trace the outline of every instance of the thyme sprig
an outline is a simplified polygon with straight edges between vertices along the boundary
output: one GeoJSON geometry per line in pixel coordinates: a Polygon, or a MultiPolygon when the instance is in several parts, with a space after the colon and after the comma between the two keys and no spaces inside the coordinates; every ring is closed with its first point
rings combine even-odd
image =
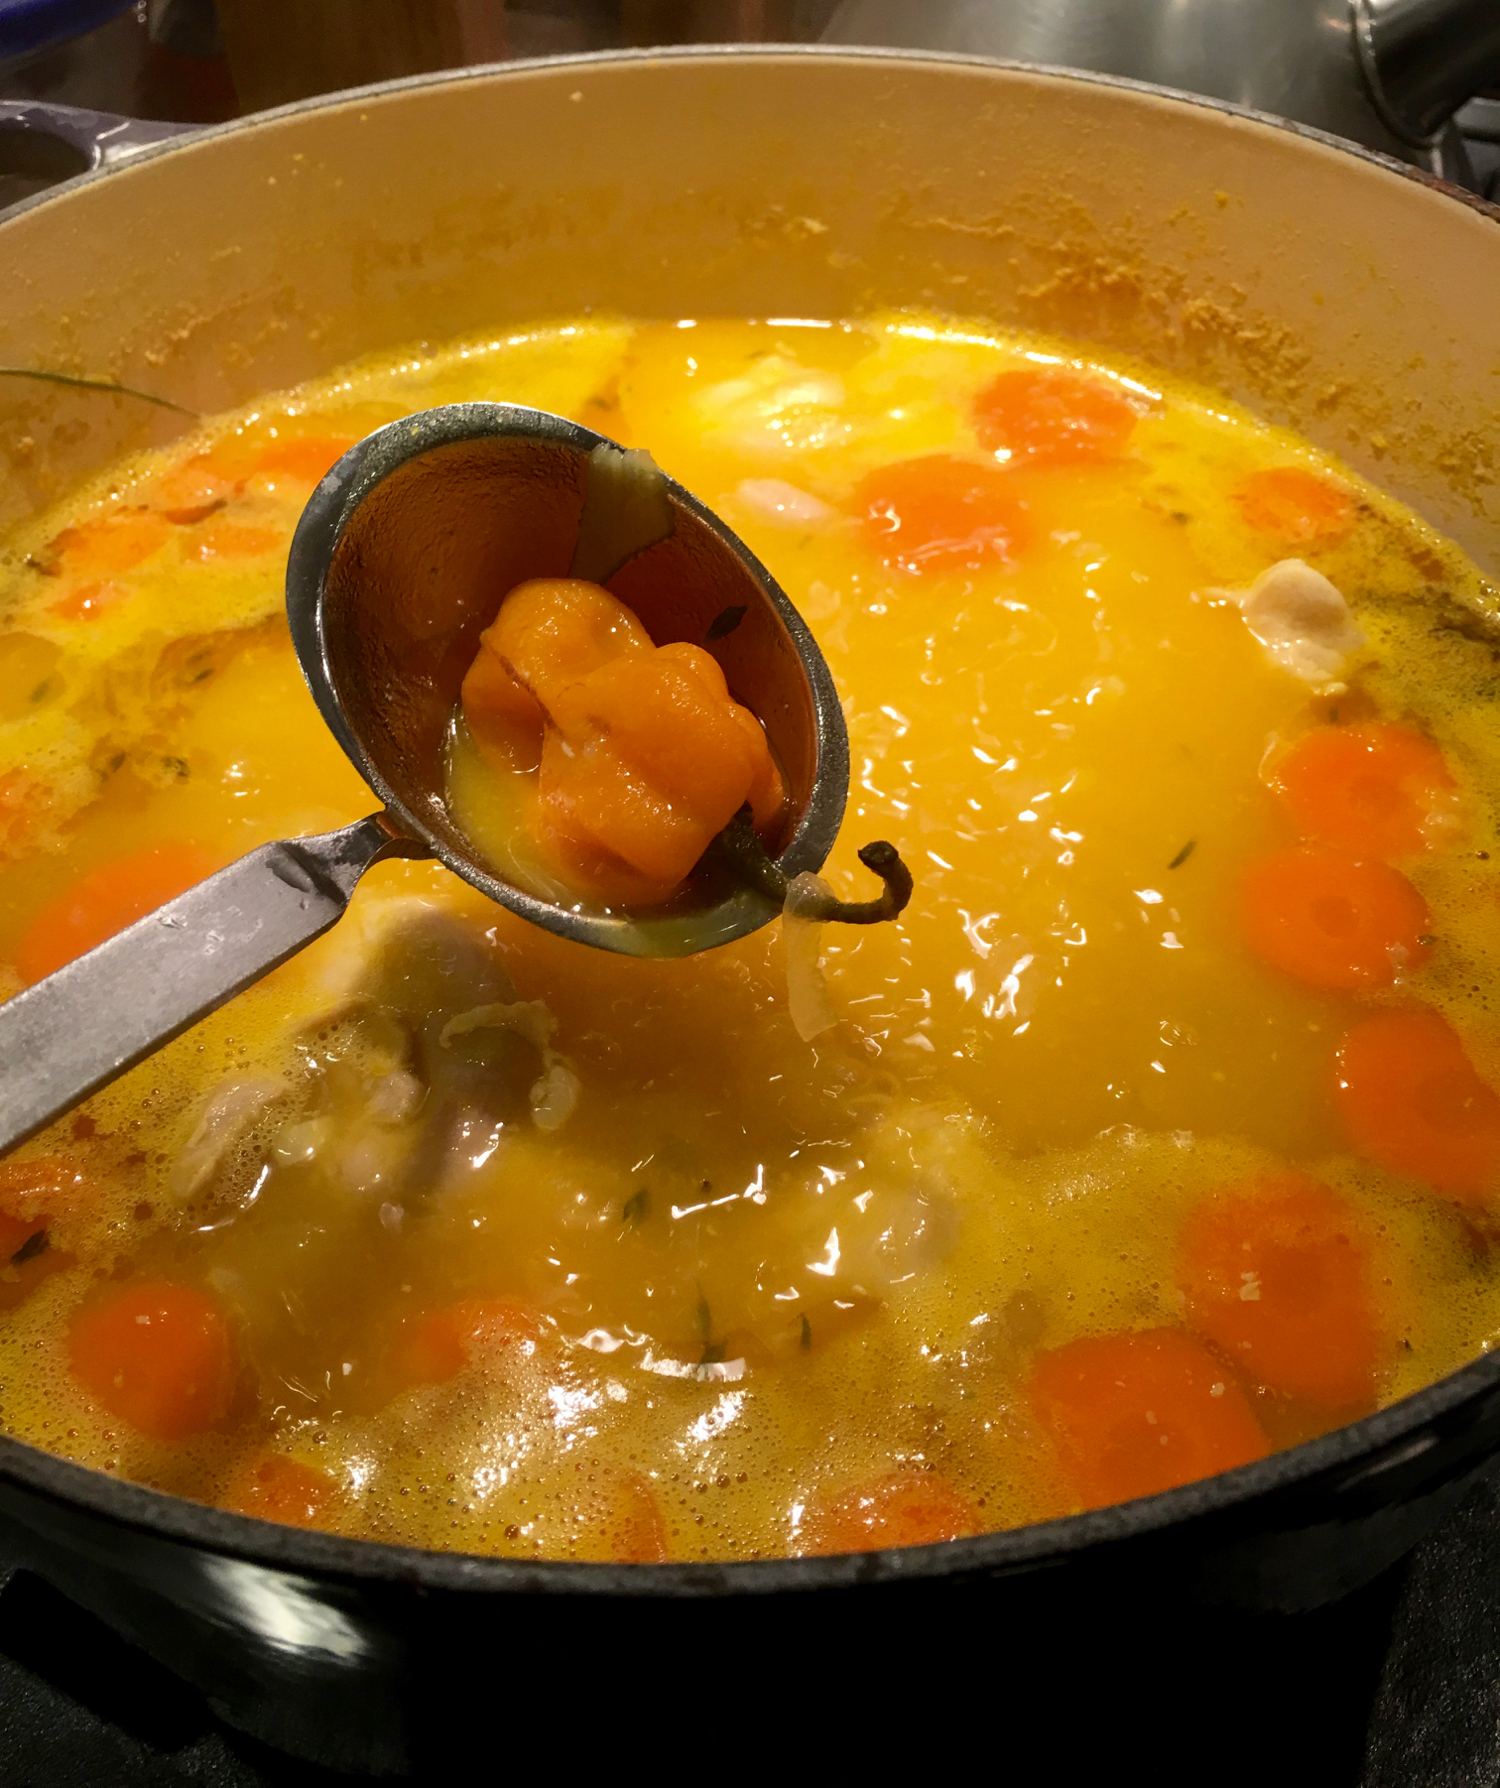
{"type": "Polygon", "coordinates": [[[0,367],[0,377],[29,379],[135,398],[194,419],[198,418],[199,412],[158,395],[112,381],[95,379],[48,370],[17,367],[0,367]]]}

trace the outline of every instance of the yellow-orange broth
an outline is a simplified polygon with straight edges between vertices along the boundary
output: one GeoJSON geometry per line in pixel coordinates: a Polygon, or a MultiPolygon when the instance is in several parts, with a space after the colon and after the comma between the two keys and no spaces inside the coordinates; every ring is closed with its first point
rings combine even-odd
{"type": "MultiPolygon", "coordinates": [[[[745,1557],[926,1539],[1022,1523],[1186,1478],[1309,1436],[1431,1381],[1486,1348],[1500,1321],[1489,1195],[1500,1174],[1500,1035],[1486,992],[1498,983],[1494,587],[1426,524],[1296,438],[1156,373],[977,323],[903,313],[849,323],[580,321],[362,363],[113,470],[8,544],[0,657],[0,952],[7,994],[190,879],[263,841],[357,819],[371,798],[315,715],[280,616],[285,546],[314,481],[348,441],[415,408],[482,397],[562,411],[652,455],[738,529],[810,622],[845,700],[854,764],[847,822],[826,874],[847,899],[873,892],[854,847],[887,836],[917,874],[917,896],[898,925],[824,932],[822,959],[838,1024],[805,1043],[790,1024],[780,929],[681,963],[614,959],[531,930],[430,864],[380,866],[335,932],[0,1166],[0,1413],[9,1432],[91,1465],[202,1500],[428,1548],[573,1558],[745,1557]],[[1373,981],[1332,989],[1268,964],[1247,938],[1246,876],[1300,842],[1276,767],[1314,729],[1387,723],[1431,741],[1447,771],[1419,847],[1385,857],[1428,916],[1373,981]],[[1005,471],[1025,520],[1023,545],[903,564],[862,480],[929,454],[1005,471]],[[1232,596],[1284,558],[1311,563],[1347,597],[1366,643],[1317,688],[1271,660],[1232,596]],[[1121,437],[1084,458],[976,434],[977,401],[1003,371],[1070,366],[1130,405],[1121,437]],[[1345,1037],[1386,1011],[1432,1026],[1406,1156],[1361,1132],[1337,1086],[1345,1037]],[[175,1415],[145,1416],[119,1325],[160,1320],[164,1284],[221,1325],[175,1415]],[[1209,1316],[1195,1268],[1227,1199],[1285,1203],[1284,1222],[1209,1316]],[[1336,526],[1246,502],[1247,478],[1299,466],[1333,490],[1336,526]],[[1287,1332],[1241,1342],[1262,1301],[1287,1332]]],[[[516,859],[515,800],[493,806],[473,763],[454,763],[455,805],[497,859],[516,859]]]]}

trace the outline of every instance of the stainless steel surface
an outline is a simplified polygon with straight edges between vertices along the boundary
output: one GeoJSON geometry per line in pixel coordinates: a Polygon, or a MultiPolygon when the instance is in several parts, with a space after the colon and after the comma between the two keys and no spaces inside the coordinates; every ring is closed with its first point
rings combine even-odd
{"type": "Polygon", "coordinates": [[[1467,137],[1490,143],[1500,143],[1500,97],[1482,96],[1469,101],[1456,116],[1455,122],[1467,137]]]}
{"type": "MultiPolygon", "coordinates": [[[[0,1153],[17,1144],[311,942],[341,917],[365,868],[385,856],[432,857],[523,918],[580,943],[637,956],[682,956],[715,947],[759,928],[779,913],[780,903],[712,868],[699,868],[673,903],[644,916],[553,905],[500,880],[456,825],[444,801],[444,742],[463,676],[505,592],[527,578],[569,574],[585,519],[622,500],[622,485],[590,474],[590,454],[613,445],[565,419],[518,406],[467,403],[428,411],[380,429],[349,452],[319,485],[295,533],[287,574],[287,611],[294,644],[320,713],[388,810],[331,834],[265,845],[0,1007],[0,1153]]],[[[821,867],[837,835],[848,788],[848,742],[833,680],[805,625],[766,571],[711,514],[674,482],[665,480],[674,531],[662,538],[660,521],[620,549],[629,552],[609,581],[656,641],[704,643],[721,663],[732,692],[762,718],[789,792],[787,820],[773,847],[786,876],[821,867]],[[714,620],[737,608],[742,618],[721,638],[709,638],[714,620]]]]}
{"type": "Polygon", "coordinates": [[[1429,145],[1467,99],[1500,78],[1500,4],[1495,0],[1352,0],[1357,50],[1374,101],[1390,129],[1417,148],[1429,145]]]}
{"type": "Polygon", "coordinates": [[[19,1143],[301,949],[340,918],[364,869],[381,857],[411,851],[377,816],[327,834],[263,846],[0,1006],[0,1154],[19,1143]]]}
{"type": "Polygon", "coordinates": [[[112,113],[30,100],[0,100],[0,137],[63,143],[79,155],[82,165],[66,170],[71,173],[115,167],[144,149],[191,132],[195,126],[124,117],[112,113]]]}
{"type": "MultiPolygon", "coordinates": [[[[769,922],[780,904],[702,869],[672,903],[645,917],[550,904],[498,878],[454,823],[443,796],[443,745],[464,673],[505,591],[529,577],[568,575],[579,536],[590,456],[604,438],[565,419],[517,406],[476,402],[431,410],[380,429],[344,456],[315,493],[294,536],[288,567],[288,616],[301,663],[325,720],[398,825],[472,885],[533,923],[575,941],[629,955],[681,956],[725,944],[769,922]]],[[[630,558],[608,581],[657,642],[686,641],[706,646],[720,663],[732,693],[762,720],[788,789],[788,815],[772,853],[787,876],[821,867],[837,835],[848,788],[848,748],[842,713],[829,671],[804,624],[767,571],[725,527],[674,481],[665,480],[676,529],[630,558]],[[731,631],[710,639],[714,621],[735,608],[745,612],[731,631]]]]}
{"type": "Polygon", "coordinates": [[[1464,183],[1469,173],[1461,142],[1445,122],[1465,99],[1500,76],[1500,2],[1491,0],[1044,0],[844,0],[824,33],[824,42],[926,48],[1085,69],[1138,79],[1226,100],[1327,130],[1464,183]]]}

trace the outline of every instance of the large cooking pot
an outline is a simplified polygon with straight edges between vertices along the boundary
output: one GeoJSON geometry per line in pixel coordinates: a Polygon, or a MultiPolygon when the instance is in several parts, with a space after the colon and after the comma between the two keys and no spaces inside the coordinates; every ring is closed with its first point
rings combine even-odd
{"type": "MultiPolygon", "coordinates": [[[[1096,77],[932,56],[850,51],[689,51],[515,65],[340,94],[144,150],[33,202],[0,224],[0,365],[104,377],[208,413],[375,349],[594,307],[632,315],[844,315],[877,305],[935,305],[1083,338],[1210,383],[1335,451],[1500,571],[1500,213],[1399,165],[1231,108],[1096,77]]],[[[835,1655],[858,1655],[867,1699],[885,1667],[955,1671],[958,1641],[992,1660],[1033,1645],[1041,1610],[1127,1610],[1148,1600],[1278,1609],[1313,1608],[1374,1577],[1443,1514],[1500,1444],[1500,1356],[1492,1355],[1365,1421],[1218,1478],[1097,1513],[930,1548],[834,1559],[617,1567],[436,1555],[267,1525],[155,1493],[0,1438],[0,1511],[28,1564],[204,1690],[231,1721],[301,1754],[386,1772],[464,1730],[458,1707],[512,1725],[558,1675],[586,1663],[590,1697],[615,1693],[634,1716],[670,1696],[674,1723],[739,1686],[732,1660],[782,1661],[791,1693],[826,1692],[835,1655]]],[[[4,523],[37,508],[122,452],[171,437],[183,417],[146,401],[24,379],[3,380],[4,523]]]]}

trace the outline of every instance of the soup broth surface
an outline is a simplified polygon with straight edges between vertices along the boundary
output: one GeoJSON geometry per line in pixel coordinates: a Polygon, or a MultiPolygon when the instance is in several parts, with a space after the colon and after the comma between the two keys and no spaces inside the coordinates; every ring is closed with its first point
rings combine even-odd
{"type": "MultiPolygon", "coordinates": [[[[1500,919],[1494,588],[1425,523],[1299,439],[1150,371],[980,323],[904,312],[849,321],[573,321],[361,363],[114,469],[9,542],[0,625],[0,993],[8,995],[255,844],[352,822],[372,800],[315,713],[281,618],[286,543],[314,484],[345,446],[378,425],[437,403],[501,398],[564,413],[653,456],[743,536],[810,624],[844,699],[854,768],[843,834],[824,875],[844,899],[877,892],[855,848],[887,837],[917,877],[899,924],[824,930],[820,956],[837,1022],[807,1042],[792,1027],[780,927],[684,962],[619,959],[535,931],[430,864],[378,866],[335,931],[0,1166],[0,1416],[10,1433],[103,1470],[252,1513],[436,1549],[578,1558],[738,1558],[908,1542],[1019,1524],[1180,1482],[1323,1431],[1434,1380],[1487,1348],[1500,1320],[1490,1194],[1500,1179],[1500,919]],[[1321,680],[1293,674],[1251,629],[1238,597],[1285,560],[1312,566],[1346,598],[1362,640],[1321,680]],[[1331,837],[1323,740],[1376,766],[1336,781],[1357,833],[1331,837]]],[[[517,792],[456,750],[452,805],[490,857],[545,889],[517,792]]]]}

